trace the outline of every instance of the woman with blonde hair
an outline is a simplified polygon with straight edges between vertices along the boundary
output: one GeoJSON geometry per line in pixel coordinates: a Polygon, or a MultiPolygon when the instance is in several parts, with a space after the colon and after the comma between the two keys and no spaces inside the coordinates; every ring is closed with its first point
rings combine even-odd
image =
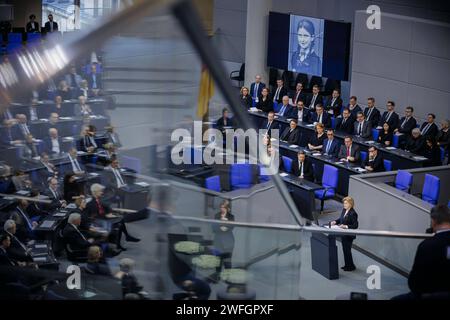
{"type": "Polygon", "coordinates": [[[312,135],[308,144],[308,148],[311,150],[315,150],[320,151],[322,150],[323,144],[324,141],[327,136],[325,133],[325,126],[321,123],[317,123],[315,127],[316,134],[312,135]]]}
{"type": "MultiPolygon", "coordinates": [[[[354,199],[348,196],[343,199],[343,208],[341,214],[339,218],[335,220],[330,222],[330,225],[336,225],[343,229],[358,229],[358,216],[354,208],[354,199]]],[[[352,271],[356,269],[355,264],[354,266],[351,250],[353,240],[356,238],[353,234],[348,236],[342,236],[341,238],[345,264],[341,269],[345,271],[352,271]]]]}
{"type": "Polygon", "coordinates": [[[252,107],[253,101],[249,93],[249,89],[247,87],[243,86],[240,91],[240,97],[241,105],[247,109],[249,109],[252,107]]]}

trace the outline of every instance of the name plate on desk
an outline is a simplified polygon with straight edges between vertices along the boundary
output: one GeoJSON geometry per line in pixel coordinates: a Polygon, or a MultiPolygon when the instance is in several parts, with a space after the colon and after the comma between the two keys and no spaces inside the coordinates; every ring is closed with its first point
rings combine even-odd
{"type": "Polygon", "coordinates": [[[421,160],[421,161],[425,160],[429,159],[428,158],[421,156],[413,156],[413,159],[417,160],[421,160]]]}
{"type": "Polygon", "coordinates": [[[299,146],[294,144],[293,145],[289,145],[290,148],[298,148],[299,146]]]}
{"type": "Polygon", "coordinates": [[[64,212],[58,212],[52,215],[55,217],[65,217],[66,215],[66,213],[64,212]]]}
{"type": "Polygon", "coordinates": [[[254,107],[252,107],[248,110],[251,112],[259,112],[260,110],[254,107]]]}
{"type": "Polygon", "coordinates": [[[137,182],[134,184],[142,187],[147,187],[150,185],[148,183],[144,182],[137,182]]]}
{"type": "Polygon", "coordinates": [[[368,171],[364,168],[356,167],[357,168],[353,168],[360,173],[363,173],[368,171]]]}
{"type": "Polygon", "coordinates": [[[389,150],[395,150],[398,148],[392,147],[387,147],[384,149],[389,150]]]}
{"type": "Polygon", "coordinates": [[[314,156],[321,156],[321,153],[316,153],[318,152],[311,154],[314,156]]]}
{"type": "Polygon", "coordinates": [[[43,221],[39,227],[42,228],[51,228],[55,223],[55,221],[53,220],[47,220],[43,221]]]}
{"type": "Polygon", "coordinates": [[[280,173],[279,175],[282,177],[286,177],[290,174],[286,173],[280,173]]]}

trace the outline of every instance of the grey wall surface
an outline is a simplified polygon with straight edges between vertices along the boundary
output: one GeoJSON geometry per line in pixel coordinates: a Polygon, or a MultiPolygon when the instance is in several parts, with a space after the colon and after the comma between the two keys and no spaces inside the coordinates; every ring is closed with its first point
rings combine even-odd
{"type": "Polygon", "coordinates": [[[358,11],[355,16],[351,86],[351,93],[361,98],[364,105],[366,97],[373,96],[376,100],[376,105],[381,109],[385,109],[386,101],[391,100],[396,102],[398,112],[402,113],[405,106],[410,105],[414,107],[416,116],[419,120],[423,120],[428,112],[434,112],[438,119],[445,119],[450,117],[450,83],[447,78],[450,71],[450,44],[449,40],[450,24],[443,23],[389,14],[381,14],[381,30],[369,30],[366,26],[367,15],[365,11],[358,11]]]}

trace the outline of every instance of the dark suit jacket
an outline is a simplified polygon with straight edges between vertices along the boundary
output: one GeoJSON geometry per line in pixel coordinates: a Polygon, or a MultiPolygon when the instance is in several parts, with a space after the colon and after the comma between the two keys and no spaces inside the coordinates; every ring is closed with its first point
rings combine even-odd
{"type": "Polygon", "coordinates": [[[357,117],[357,115],[358,112],[362,112],[363,111],[359,105],[357,103],[356,106],[352,109],[354,110],[350,110],[349,105],[347,107],[349,108],[351,116],[355,121],[357,117]]]}
{"type": "MultiPolygon", "coordinates": [[[[364,121],[361,134],[360,136],[363,138],[368,139],[366,138],[371,138],[372,134],[372,130],[371,123],[367,121],[364,121]]],[[[354,130],[353,134],[356,136],[358,136],[359,123],[357,120],[354,124],[354,130]]]]}
{"type": "MultiPolygon", "coordinates": [[[[306,100],[305,105],[306,108],[310,108],[311,103],[313,99],[313,95],[312,94],[308,96],[306,100]]],[[[316,99],[314,103],[314,109],[316,105],[320,103],[321,105],[323,102],[323,97],[319,94],[318,94],[316,99]]]]}
{"type": "Polygon", "coordinates": [[[393,134],[390,130],[386,135],[384,131],[385,130],[381,130],[380,134],[379,132],[378,142],[383,144],[384,146],[385,144],[385,142],[387,141],[391,142],[390,143],[391,146],[393,142],[393,134]]]}
{"type": "MultiPolygon", "coordinates": [[[[322,117],[322,122],[326,128],[331,128],[331,117],[325,112],[323,112],[322,117]]],[[[311,123],[318,122],[318,116],[316,112],[312,112],[311,114],[310,121],[311,123]]]]}
{"type": "Polygon", "coordinates": [[[89,140],[87,136],[83,136],[79,139],[78,143],[78,147],[80,151],[85,151],[86,153],[88,148],[93,146],[90,139],[89,140]]]}
{"type": "MultiPolygon", "coordinates": [[[[305,179],[309,181],[314,182],[314,172],[313,167],[311,161],[307,158],[306,157],[303,166],[303,174],[305,179]]],[[[292,166],[292,174],[293,174],[298,177],[300,176],[301,172],[300,173],[299,163],[298,159],[293,159],[292,166]]]]}
{"type": "Polygon", "coordinates": [[[331,95],[327,100],[324,106],[326,111],[332,110],[335,117],[339,116],[343,102],[340,96],[332,104],[333,100],[333,98],[331,95]]]}
{"type": "MultiPolygon", "coordinates": [[[[102,82],[102,78],[101,74],[97,73],[95,74],[96,80],[96,89],[101,89],[103,86],[102,82]]],[[[93,80],[93,74],[91,73],[87,75],[86,74],[86,79],[88,82],[88,88],[90,89],[94,89],[93,86],[94,81],[93,80]]]]}
{"type": "MultiPolygon", "coordinates": [[[[275,102],[277,103],[281,103],[282,101],[283,96],[289,95],[288,94],[288,93],[287,89],[283,86],[280,90],[280,92],[278,98],[275,102]]],[[[275,97],[276,92],[278,88],[277,86],[273,91],[272,100],[272,102],[275,97]]]]}
{"type": "Polygon", "coordinates": [[[26,250],[26,245],[22,243],[19,239],[10,233],[8,232],[9,235],[11,239],[11,244],[9,248],[7,250],[8,256],[16,261],[25,262],[30,262],[32,261],[32,257],[28,253],[26,250]]]}
{"type": "MultiPolygon", "coordinates": [[[[337,225],[344,224],[342,225],[347,225],[349,229],[357,229],[358,227],[358,215],[354,209],[353,208],[349,210],[348,214],[344,217],[345,213],[345,209],[343,209],[339,218],[335,220],[335,221],[337,225]]],[[[345,236],[353,239],[357,238],[354,236],[345,236]]]]}
{"type": "MultiPolygon", "coordinates": [[[[49,153],[47,154],[51,154],[55,153],[52,151],[52,144],[51,139],[50,137],[46,137],[43,139],[45,152],[49,153]]],[[[64,151],[63,144],[61,137],[58,137],[58,141],[60,150],[60,152],[63,152],[64,151]]]]}
{"type": "MultiPolygon", "coordinates": [[[[256,95],[258,98],[261,94],[262,90],[263,89],[267,86],[266,85],[265,83],[260,82],[258,86],[258,91],[256,95]]],[[[251,97],[255,97],[254,91],[255,85],[257,83],[253,82],[250,86],[250,95],[251,97]]]]}
{"type": "Polygon", "coordinates": [[[373,108],[370,114],[370,118],[368,117],[369,109],[367,106],[364,110],[365,120],[371,123],[372,128],[376,128],[377,127],[380,120],[381,115],[379,111],[376,107],[373,107],[373,108]]]}
{"type": "MultiPolygon", "coordinates": [[[[50,30],[50,21],[47,21],[45,24],[45,29],[47,33],[50,32],[51,28],[50,30]]],[[[58,31],[58,25],[57,23],[53,21],[53,31],[58,31]]]]}
{"type": "Polygon", "coordinates": [[[34,29],[32,26],[31,22],[28,22],[26,25],[26,31],[27,33],[31,33],[40,32],[39,23],[35,21],[34,22],[34,29]]]}
{"type": "MultiPolygon", "coordinates": [[[[100,215],[96,200],[93,198],[86,206],[84,212],[86,215],[90,220],[98,218],[102,219],[105,216],[100,215]]],[[[105,215],[112,212],[111,207],[107,204],[104,201],[100,200],[101,206],[103,207],[105,215]]]]}
{"type": "MultiPolygon", "coordinates": [[[[439,131],[439,130],[436,124],[434,123],[433,122],[425,134],[422,135],[425,137],[429,136],[436,137],[439,131]]],[[[421,132],[426,127],[428,123],[426,122],[422,124],[420,128],[421,132]]]]}
{"type": "MultiPolygon", "coordinates": [[[[328,153],[330,155],[336,157],[338,157],[339,149],[340,149],[340,145],[336,138],[334,138],[331,143],[328,153]]],[[[328,139],[325,139],[323,142],[322,152],[324,153],[326,152],[326,148],[328,143],[328,139]]]]}
{"type": "Polygon", "coordinates": [[[263,129],[268,129],[267,133],[270,137],[271,135],[271,130],[274,129],[278,129],[279,131],[279,125],[277,121],[276,123],[275,119],[270,125],[268,128],[268,121],[265,121],[262,127],[260,128],[263,129]]]}
{"type": "Polygon", "coordinates": [[[350,116],[345,122],[344,124],[343,121],[344,117],[337,118],[336,129],[336,131],[340,131],[344,132],[348,134],[353,134],[354,128],[354,119],[350,116]]]}
{"type": "Polygon", "coordinates": [[[307,99],[307,96],[303,89],[302,91],[298,92],[296,91],[292,91],[291,96],[292,101],[294,106],[296,106],[298,102],[299,101],[303,101],[305,103],[307,99]]]}
{"type": "Polygon", "coordinates": [[[47,196],[52,202],[50,205],[46,205],[49,207],[49,210],[56,209],[54,208],[59,208],[61,205],[60,201],[64,200],[63,196],[64,196],[63,192],[60,190],[58,190],[58,195],[56,198],[53,194],[49,188],[48,186],[43,193],[43,194],[47,196]]]}
{"type": "Polygon", "coordinates": [[[389,121],[386,121],[386,120],[388,116],[388,112],[386,110],[381,117],[378,125],[381,126],[386,122],[388,123],[391,130],[393,130],[398,127],[399,123],[399,115],[395,112],[393,112],[393,113],[389,119],[389,121]]]}
{"type": "Polygon", "coordinates": [[[450,139],[450,131],[449,129],[446,133],[442,130],[440,130],[437,136],[436,140],[440,143],[440,147],[442,147],[447,150],[449,149],[450,139]]]}
{"type": "MultiPolygon", "coordinates": [[[[360,152],[359,148],[356,144],[352,144],[350,151],[350,156],[355,158],[355,161],[353,162],[359,162],[360,156],[360,152]]],[[[343,159],[347,157],[347,149],[345,145],[345,144],[340,147],[340,148],[338,156],[339,159],[343,159]]]]}
{"type": "Polygon", "coordinates": [[[441,151],[439,147],[437,145],[433,148],[429,148],[429,147],[425,145],[422,155],[430,159],[426,161],[424,165],[427,166],[438,166],[442,165],[441,158],[441,151]]]}
{"type": "MultiPolygon", "coordinates": [[[[302,123],[309,123],[311,114],[310,110],[306,108],[303,108],[302,123]]],[[[290,113],[289,118],[293,118],[298,120],[298,108],[292,108],[290,113]]]]}
{"type": "Polygon", "coordinates": [[[439,292],[450,292],[450,259],[448,259],[448,247],[450,247],[450,231],[435,234],[432,238],[425,239],[418,246],[413,266],[408,279],[408,284],[411,291],[416,294],[439,292]]]}
{"type": "Polygon", "coordinates": [[[75,229],[75,228],[72,224],[66,223],[68,224],[64,227],[62,235],[67,245],[68,244],[72,250],[79,251],[87,250],[91,245],[90,242],[83,238],[83,235],[82,235],[80,230],[75,229]]]}
{"type": "Polygon", "coordinates": [[[255,107],[267,113],[271,111],[274,111],[273,104],[273,99],[270,97],[272,96],[268,96],[266,100],[264,102],[262,96],[259,96],[259,98],[258,102],[255,107]]]}
{"type": "Polygon", "coordinates": [[[381,172],[385,171],[383,159],[381,155],[379,154],[374,158],[376,159],[370,160],[368,155],[362,166],[364,167],[368,166],[372,168],[374,170],[371,172],[381,172]]]}
{"type": "Polygon", "coordinates": [[[288,104],[286,107],[284,112],[282,116],[279,112],[281,112],[281,111],[283,107],[283,105],[280,106],[278,113],[279,115],[284,117],[289,118],[291,115],[294,109],[294,107],[288,104]]]}
{"type": "Polygon", "coordinates": [[[425,142],[423,137],[421,135],[419,138],[415,139],[411,136],[410,135],[407,139],[407,143],[406,144],[405,149],[413,153],[418,154],[422,154],[424,148],[425,142]]]}
{"type": "Polygon", "coordinates": [[[19,140],[23,140],[23,138],[21,134],[18,130],[16,125],[13,126],[9,128],[3,127],[2,126],[0,133],[0,140],[2,145],[6,146],[10,146],[12,141],[19,140]]]}
{"type": "MultiPolygon", "coordinates": [[[[218,130],[222,130],[224,126],[224,118],[222,117],[217,120],[216,125],[218,130]]],[[[232,119],[227,117],[227,122],[226,126],[228,127],[232,127],[233,126],[233,122],[232,119]]]]}
{"type": "Polygon", "coordinates": [[[301,134],[301,133],[298,127],[297,127],[291,132],[290,133],[291,128],[289,127],[287,127],[282,134],[281,133],[280,139],[286,141],[290,144],[294,144],[298,145],[300,140],[301,134]]]}
{"type": "Polygon", "coordinates": [[[411,117],[408,120],[404,125],[402,128],[402,125],[405,119],[405,117],[402,117],[399,122],[399,124],[398,128],[399,132],[405,134],[410,135],[412,130],[417,127],[417,122],[415,118],[411,117]]]}
{"type": "MultiPolygon", "coordinates": [[[[15,261],[11,258],[7,252],[2,249],[0,249],[0,266],[5,267],[12,267],[17,265],[15,261]]],[[[1,279],[3,280],[5,275],[1,275],[1,279]]],[[[9,278],[11,277],[6,277],[9,278]]],[[[3,271],[2,273],[4,273],[3,271]]]]}
{"type": "Polygon", "coordinates": [[[239,98],[242,106],[247,109],[251,108],[253,103],[252,98],[250,95],[248,95],[245,97],[241,95],[240,96],[239,98]]]}

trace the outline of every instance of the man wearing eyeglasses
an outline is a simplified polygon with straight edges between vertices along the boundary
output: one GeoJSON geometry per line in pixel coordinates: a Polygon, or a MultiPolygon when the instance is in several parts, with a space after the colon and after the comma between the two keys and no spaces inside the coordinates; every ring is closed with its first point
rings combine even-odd
{"type": "Polygon", "coordinates": [[[332,129],[328,129],[327,132],[327,138],[324,140],[323,145],[322,151],[329,156],[338,157],[339,149],[340,146],[338,142],[334,137],[334,132],[332,129]]]}
{"type": "Polygon", "coordinates": [[[369,149],[369,154],[367,158],[363,163],[363,166],[367,171],[372,172],[381,172],[385,171],[384,164],[382,157],[378,154],[378,150],[373,146],[372,145],[369,149]]]}

